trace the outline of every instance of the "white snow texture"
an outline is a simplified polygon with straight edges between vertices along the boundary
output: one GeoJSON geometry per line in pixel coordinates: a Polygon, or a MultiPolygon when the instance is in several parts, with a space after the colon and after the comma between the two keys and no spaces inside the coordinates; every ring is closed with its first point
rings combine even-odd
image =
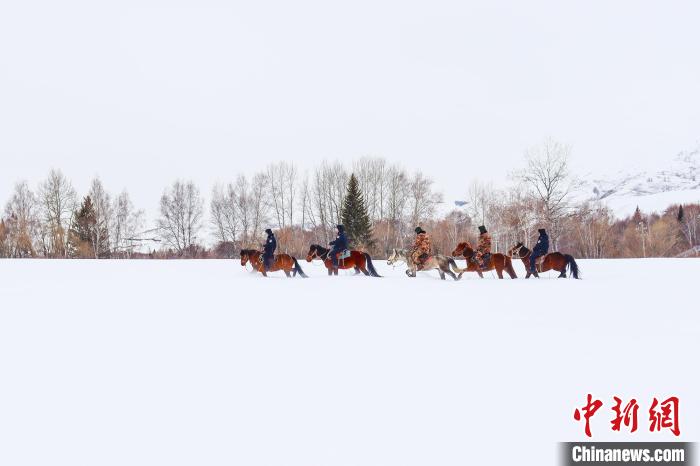
{"type": "Polygon", "coordinates": [[[0,465],[283,465],[556,465],[557,442],[585,440],[583,425],[572,417],[589,392],[605,404],[592,419],[593,441],[697,440],[700,429],[700,380],[697,369],[700,340],[697,294],[700,261],[692,259],[580,261],[583,280],[557,279],[551,273],[536,281],[467,277],[460,282],[440,281],[434,271],[412,279],[376,260],[382,278],[347,275],[329,278],[319,264],[301,263],[310,279],[287,279],[280,272],[267,279],[244,270],[237,261],[121,261],[1,260],[0,267],[0,465]],[[648,409],[652,398],[679,396],[681,437],[648,431],[648,409]],[[640,401],[638,433],[611,432],[612,396],[640,401]]]}

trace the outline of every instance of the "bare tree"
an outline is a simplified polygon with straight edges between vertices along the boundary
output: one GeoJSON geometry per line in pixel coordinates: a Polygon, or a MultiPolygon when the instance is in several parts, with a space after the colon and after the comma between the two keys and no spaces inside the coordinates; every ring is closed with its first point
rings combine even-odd
{"type": "Polygon", "coordinates": [[[349,176],[342,164],[338,162],[330,163],[324,161],[315,171],[311,189],[311,203],[313,212],[309,217],[313,225],[323,233],[325,242],[329,241],[330,236],[330,232],[335,224],[340,223],[341,219],[342,207],[346,189],[347,181],[349,176]]]}
{"type": "Polygon", "coordinates": [[[409,194],[409,181],[408,176],[404,169],[397,165],[394,165],[387,168],[385,178],[385,196],[383,197],[382,218],[383,228],[375,228],[375,233],[379,235],[381,248],[386,251],[394,247],[401,247],[406,235],[406,229],[404,220],[407,210],[409,194]]]}
{"type": "Polygon", "coordinates": [[[294,212],[296,192],[297,170],[293,163],[285,162],[282,162],[268,166],[265,173],[267,179],[266,184],[271,188],[271,194],[268,199],[278,229],[282,229],[288,226],[292,226],[294,222],[294,212]]]}
{"type": "Polygon", "coordinates": [[[257,173],[253,178],[250,186],[248,190],[247,202],[249,206],[250,216],[250,234],[249,241],[250,245],[259,243],[258,239],[262,232],[263,226],[268,220],[268,192],[266,188],[266,177],[264,173],[257,173]]]}
{"type": "Polygon", "coordinates": [[[387,165],[385,160],[381,158],[364,157],[353,162],[353,167],[352,171],[356,176],[361,191],[363,195],[370,219],[374,222],[378,221],[383,217],[384,197],[386,193],[387,180],[386,179],[387,165]]]}
{"type": "Polygon", "coordinates": [[[89,192],[95,214],[95,233],[91,239],[96,258],[101,251],[108,251],[110,247],[109,243],[108,234],[110,232],[113,215],[111,200],[109,193],[105,189],[99,177],[95,177],[92,182],[89,192]],[[107,232],[107,235],[102,234],[99,232],[107,232]]]}
{"type": "Polygon", "coordinates": [[[9,257],[30,257],[35,255],[35,243],[39,235],[40,222],[39,221],[37,200],[34,194],[29,187],[26,181],[15,183],[14,191],[11,198],[6,205],[5,212],[7,218],[6,227],[6,245],[9,257]]]}
{"type": "Polygon", "coordinates": [[[139,233],[143,226],[143,218],[144,214],[143,210],[136,210],[127,191],[125,190],[114,200],[113,211],[113,222],[111,222],[110,240],[112,241],[112,250],[118,254],[122,254],[128,258],[134,250],[133,249],[143,242],[144,238],[139,238],[139,233]]]}
{"type": "Polygon", "coordinates": [[[64,176],[60,170],[52,169],[47,178],[40,186],[39,195],[44,223],[41,237],[44,254],[51,257],[66,257],[68,237],[67,233],[76,204],[76,193],[69,180],[64,176]]]}
{"type": "Polygon", "coordinates": [[[416,172],[411,179],[409,183],[408,201],[409,217],[409,223],[412,225],[417,225],[424,221],[431,219],[435,213],[436,206],[442,202],[442,195],[432,190],[433,180],[424,176],[421,172],[416,172]]]}
{"type": "Polygon", "coordinates": [[[489,225],[492,221],[491,217],[495,200],[495,190],[493,185],[484,183],[477,181],[473,181],[469,186],[467,191],[466,208],[467,212],[471,219],[479,225],[489,225]]]}
{"type": "Polygon", "coordinates": [[[542,144],[531,148],[526,151],[526,167],[516,174],[516,178],[523,182],[533,195],[540,203],[542,211],[542,221],[549,228],[553,249],[557,249],[557,242],[561,232],[561,226],[562,220],[565,216],[570,205],[570,197],[576,186],[576,180],[572,177],[569,167],[570,147],[550,139],[546,139],[542,144]]]}
{"type": "Polygon", "coordinates": [[[187,252],[189,248],[196,245],[198,234],[201,228],[201,221],[203,214],[203,202],[199,190],[192,181],[186,182],[178,180],[162,194],[160,205],[160,217],[157,223],[160,234],[163,240],[169,245],[181,256],[187,252]]]}
{"type": "Polygon", "coordinates": [[[233,184],[229,183],[225,188],[219,185],[214,186],[212,193],[212,198],[210,204],[210,221],[214,230],[214,235],[218,242],[236,242],[238,234],[240,221],[237,206],[238,195],[233,184]]]}

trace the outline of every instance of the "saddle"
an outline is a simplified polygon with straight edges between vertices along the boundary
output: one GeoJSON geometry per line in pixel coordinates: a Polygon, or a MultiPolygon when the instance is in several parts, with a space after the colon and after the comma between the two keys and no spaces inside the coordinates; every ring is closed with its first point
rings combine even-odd
{"type": "Polygon", "coordinates": [[[422,270],[424,264],[429,260],[431,256],[426,253],[422,253],[418,258],[416,265],[416,269],[418,270],[422,270]]]}
{"type": "Polygon", "coordinates": [[[547,254],[536,257],[535,262],[535,270],[539,273],[543,272],[542,271],[542,265],[546,255],[547,254]]]}
{"type": "MultiPolygon", "coordinates": [[[[490,265],[491,257],[491,253],[487,253],[482,256],[483,264],[484,265],[480,268],[486,270],[490,265]]],[[[478,266],[480,264],[479,263],[476,258],[476,252],[474,252],[471,257],[470,261],[478,266]]]]}

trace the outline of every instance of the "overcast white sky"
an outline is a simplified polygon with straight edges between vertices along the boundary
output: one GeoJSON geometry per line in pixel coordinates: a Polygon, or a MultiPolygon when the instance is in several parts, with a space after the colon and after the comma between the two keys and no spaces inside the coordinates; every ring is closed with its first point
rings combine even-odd
{"type": "Polygon", "coordinates": [[[379,155],[432,175],[450,201],[462,195],[469,180],[478,175],[499,182],[521,161],[523,150],[549,136],[573,145],[574,165],[580,171],[607,172],[669,158],[679,151],[696,147],[700,138],[700,4],[696,1],[463,1],[206,1],[0,1],[0,202],[4,203],[16,179],[38,182],[51,167],[62,168],[82,194],[96,173],[114,193],[127,187],[138,205],[154,212],[163,187],[178,177],[195,179],[207,195],[213,182],[230,180],[240,171],[251,173],[270,162],[287,159],[309,168],[324,158],[349,160],[365,155],[379,155]]]}

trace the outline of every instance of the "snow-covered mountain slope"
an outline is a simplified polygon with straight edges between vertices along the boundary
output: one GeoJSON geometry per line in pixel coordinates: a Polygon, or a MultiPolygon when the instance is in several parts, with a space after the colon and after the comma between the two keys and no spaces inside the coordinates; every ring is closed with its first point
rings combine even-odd
{"type": "Polygon", "coordinates": [[[611,177],[594,178],[584,182],[581,192],[584,199],[599,200],[611,208],[618,217],[625,217],[632,214],[637,206],[644,212],[660,212],[673,204],[683,203],[700,202],[700,149],[688,152],[682,152],[675,156],[663,169],[655,170],[641,170],[632,172],[622,171],[611,177]]]}

